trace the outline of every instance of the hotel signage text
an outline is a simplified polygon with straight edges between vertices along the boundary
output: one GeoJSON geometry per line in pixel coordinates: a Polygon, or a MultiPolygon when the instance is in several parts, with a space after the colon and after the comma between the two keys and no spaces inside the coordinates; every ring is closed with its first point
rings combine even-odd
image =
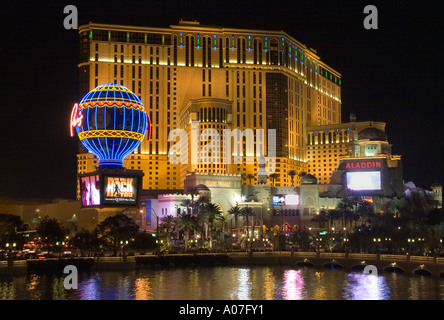
{"type": "Polygon", "coordinates": [[[346,169],[380,169],[382,168],[382,164],[381,161],[356,161],[352,162],[347,162],[346,165],[346,169]]]}

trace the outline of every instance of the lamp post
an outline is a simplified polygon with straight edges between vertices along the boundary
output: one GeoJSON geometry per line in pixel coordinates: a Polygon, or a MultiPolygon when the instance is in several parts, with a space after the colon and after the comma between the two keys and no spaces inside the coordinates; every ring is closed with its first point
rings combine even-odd
{"type": "Polygon", "coordinates": [[[160,251],[159,236],[159,218],[156,212],[153,208],[146,208],[150,210],[151,210],[154,215],[154,216],[156,219],[156,239],[157,251],[158,255],[160,255],[160,251]]]}

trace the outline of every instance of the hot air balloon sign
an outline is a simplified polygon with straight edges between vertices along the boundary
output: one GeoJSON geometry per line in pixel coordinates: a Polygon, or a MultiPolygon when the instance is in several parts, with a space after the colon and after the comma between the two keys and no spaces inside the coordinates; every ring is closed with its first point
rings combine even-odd
{"type": "Polygon", "coordinates": [[[124,158],[135,150],[145,138],[150,138],[151,128],[150,120],[140,99],[126,87],[116,84],[104,84],[98,86],[83,97],[79,103],[74,105],[71,115],[71,134],[74,135],[74,131],[85,148],[97,156],[99,163],[99,167],[122,167],[124,158]]]}

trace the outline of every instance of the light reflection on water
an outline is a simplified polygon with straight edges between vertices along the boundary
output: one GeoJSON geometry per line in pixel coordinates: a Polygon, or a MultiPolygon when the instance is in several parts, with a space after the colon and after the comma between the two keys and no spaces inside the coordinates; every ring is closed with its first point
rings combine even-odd
{"type": "Polygon", "coordinates": [[[304,289],[304,279],[302,274],[302,270],[293,270],[291,269],[284,272],[283,297],[286,300],[302,300],[304,299],[302,290],[304,289]]]}
{"type": "Polygon", "coordinates": [[[389,287],[384,276],[371,275],[371,274],[357,273],[353,273],[347,274],[347,278],[344,284],[344,295],[347,300],[385,300],[389,299],[389,294],[390,292],[389,287]]]}
{"type": "Polygon", "coordinates": [[[104,271],[79,274],[78,290],[65,290],[63,284],[63,276],[47,275],[0,276],[0,299],[41,300],[195,300],[304,300],[308,299],[323,300],[354,300],[439,299],[444,300],[444,280],[436,278],[385,273],[377,276],[360,272],[347,272],[338,270],[307,268],[292,268],[280,266],[266,267],[218,267],[196,268],[146,269],[134,271],[104,271]]]}

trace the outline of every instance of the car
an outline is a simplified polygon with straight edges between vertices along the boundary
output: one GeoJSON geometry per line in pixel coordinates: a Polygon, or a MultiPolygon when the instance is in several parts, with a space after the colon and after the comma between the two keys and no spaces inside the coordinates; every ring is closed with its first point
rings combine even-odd
{"type": "Polygon", "coordinates": [[[56,258],[56,256],[52,254],[48,253],[41,253],[37,255],[37,259],[55,258],[56,258]]]}
{"type": "Polygon", "coordinates": [[[65,251],[62,256],[67,258],[71,258],[76,256],[70,251],[65,251]]]}

